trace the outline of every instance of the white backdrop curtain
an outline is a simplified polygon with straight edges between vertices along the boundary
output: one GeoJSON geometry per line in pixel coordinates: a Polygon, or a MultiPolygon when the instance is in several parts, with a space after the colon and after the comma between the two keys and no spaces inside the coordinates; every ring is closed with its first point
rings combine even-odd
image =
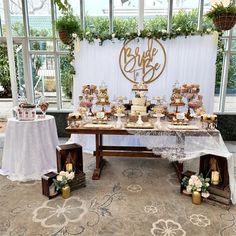
{"type": "MultiPolygon", "coordinates": [[[[213,111],[213,106],[215,79],[215,66],[217,50],[217,35],[208,35],[204,36],[178,37],[179,38],[164,41],[160,40],[166,51],[167,57],[166,66],[160,77],[148,86],[149,91],[147,95],[150,99],[154,96],[165,96],[168,102],[172,91],[173,84],[177,81],[181,84],[186,83],[196,83],[200,84],[200,92],[203,96],[205,109],[209,113],[213,111]]],[[[97,41],[91,44],[86,41],[82,41],[76,45],[75,54],[75,61],[76,75],[74,78],[74,85],[73,98],[75,110],[78,108],[78,96],[81,95],[82,86],[89,83],[100,85],[104,80],[108,88],[109,94],[111,100],[116,96],[122,95],[131,100],[134,95],[132,92],[132,83],[124,77],[119,67],[119,54],[123,45],[123,41],[114,40],[114,42],[110,41],[105,41],[101,47],[97,41]]],[[[104,143],[108,145],[110,144],[114,145],[118,143],[121,145],[139,145],[140,141],[135,137],[128,136],[126,137],[113,137],[108,139],[104,138],[104,143]]],[[[92,151],[94,148],[94,138],[88,135],[73,135],[70,141],[80,143],[86,151],[92,151]]]]}
{"type": "MultiPolygon", "coordinates": [[[[180,84],[187,83],[196,83],[200,84],[200,92],[203,96],[205,107],[208,113],[213,111],[213,106],[215,79],[215,67],[217,48],[217,37],[214,35],[208,35],[204,36],[178,37],[179,38],[164,41],[160,40],[166,50],[167,58],[166,66],[161,76],[155,81],[149,85],[148,97],[159,96],[165,95],[169,101],[173,85],[177,80],[180,84]]],[[[77,45],[75,53],[75,61],[76,75],[74,79],[74,103],[76,109],[78,102],[78,97],[81,93],[82,85],[91,83],[99,85],[104,81],[108,87],[109,95],[112,100],[116,96],[123,95],[131,99],[134,95],[131,90],[133,84],[124,77],[119,67],[119,54],[123,45],[122,41],[115,40],[114,42],[110,41],[105,41],[101,47],[97,41],[91,44],[86,41],[80,41],[79,50],[77,45]]]]}

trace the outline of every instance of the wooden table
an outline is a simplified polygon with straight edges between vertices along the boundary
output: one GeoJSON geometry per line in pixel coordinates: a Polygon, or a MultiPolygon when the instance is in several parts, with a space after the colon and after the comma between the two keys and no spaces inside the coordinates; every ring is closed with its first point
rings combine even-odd
{"type": "MultiPolygon", "coordinates": [[[[146,133],[147,130],[137,129],[139,130],[131,130],[135,132],[133,132],[129,129],[106,128],[102,127],[97,128],[85,127],[81,127],[77,128],[67,127],[66,132],[73,134],[95,134],[96,148],[93,154],[96,158],[96,167],[93,174],[92,179],[97,180],[100,178],[101,173],[104,163],[103,156],[119,156],[134,157],[138,158],[140,157],[159,158],[162,156],[158,156],[153,153],[152,150],[145,148],[147,147],[127,146],[107,146],[103,145],[103,135],[135,135],[136,131],[141,135],[146,133]]],[[[172,136],[176,136],[176,142],[181,149],[180,151],[180,155],[184,155],[184,151],[185,139],[186,136],[206,136],[210,134],[215,136],[219,135],[219,130],[164,130],[150,129],[148,131],[151,135],[158,136],[163,135],[167,133],[172,136]],[[175,134],[178,132],[178,135],[175,134]]],[[[182,171],[183,165],[181,163],[177,165],[178,171],[178,175],[180,178],[182,171]]]]}

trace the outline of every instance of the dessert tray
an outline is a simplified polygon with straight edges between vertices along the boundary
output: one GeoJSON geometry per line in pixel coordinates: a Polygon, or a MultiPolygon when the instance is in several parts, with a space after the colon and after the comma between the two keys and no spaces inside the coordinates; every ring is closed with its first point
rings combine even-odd
{"type": "Polygon", "coordinates": [[[153,114],[153,117],[158,118],[166,117],[164,116],[166,115],[159,113],[155,114],[153,114]]]}
{"type": "Polygon", "coordinates": [[[154,127],[151,123],[147,122],[142,123],[144,124],[139,124],[132,122],[130,122],[126,124],[125,127],[125,128],[130,129],[128,128],[133,129],[153,129],[154,127]]]}
{"type": "Polygon", "coordinates": [[[107,124],[107,120],[97,119],[93,119],[92,122],[92,124],[107,124]]]}
{"type": "Polygon", "coordinates": [[[94,124],[88,123],[90,124],[86,124],[82,127],[87,128],[114,128],[114,126],[110,124],[100,124],[96,123],[98,124],[94,124]]]}
{"type": "Polygon", "coordinates": [[[170,124],[172,125],[168,125],[168,129],[173,130],[197,130],[200,128],[194,125],[176,125],[170,124]]]}

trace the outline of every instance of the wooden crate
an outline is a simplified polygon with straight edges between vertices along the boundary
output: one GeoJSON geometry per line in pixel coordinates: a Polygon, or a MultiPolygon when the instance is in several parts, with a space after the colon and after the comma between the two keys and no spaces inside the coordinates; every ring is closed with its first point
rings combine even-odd
{"type": "Polygon", "coordinates": [[[211,178],[209,171],[210,165],[209,163],[211,158],[215,158],[217,161],[220,169],[220,173],[222,180],[216,187],[223,190],[229,186],[229,179],[228,170],[227,159],[223,157],[212,155],[205,155],[200,157],[200,162],[199,173],[202,173],[205,178],[207,177],[211,178]],[[208,173],[208,176],[207,175],[208,173]]]}
{"type": "Polygon", "coordinates": [[[220,185],[210,185],[210,186],[208,190],[210,194],[208,198],[209,200],[217,202],[221,204],[228,205],[232,204],[231,203],[231,194],[229,186],[229,179],[228,170],[227,159],[223,157],[212,155],[205,155],[200,158],[200,162],[199,173],[203,173],[204,177],[211,177],[209,171],[210,166],[209,163],[211,158],[213,157],[217,160],[220,171],[220,173],[222,180],[219,184],[220,185]]]}
{"type": "Polygon", "coordinates": [[[58,145],[56,149],[57,153],[57,169],[58,173],[63,170],[65,171],[66,170],[65,168],[66,162],[70,154],[73,164],[73,172],[74,170],[75,174],[79,174],[79,172],[83,172],[83,161],[82,146],[74,143],[72,144],[68,144],[58,145]]]}
{"type": "Polygon", "coordinates": [[[50,199],[55,197],[60,193],[55,194],[54,196],[50,196],[49,193],[49,188],[53,182],[53,179],[56,179],[57,173],[53,172],[49,172],[49,173],[43,175],[42,178],[42,194],[46,196],[50,199]]]}
{"type": "Polygon", "coordinates": [[[82,187],[85,187],[86,186],[85,177],[85,173],[81,172],[80,172],[76,174],[74,179],[70,182],[69,183],[71,190],[71,191],[76,190],[82,187]]]}

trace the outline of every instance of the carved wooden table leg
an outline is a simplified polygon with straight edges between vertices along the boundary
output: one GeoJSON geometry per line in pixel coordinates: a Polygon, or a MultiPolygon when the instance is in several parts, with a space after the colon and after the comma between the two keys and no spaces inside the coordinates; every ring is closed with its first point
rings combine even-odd
{"type": "Polygon", "coordinates": [[[98,180],[100,179],[101,171],[104,165],[104,162],[103,157],[101,153],[102,153],[102,134],[97,134],[95,135],[96,143],[96,169],[95,167],[94,172],[92,178],[94,180],[98,180]]]}

